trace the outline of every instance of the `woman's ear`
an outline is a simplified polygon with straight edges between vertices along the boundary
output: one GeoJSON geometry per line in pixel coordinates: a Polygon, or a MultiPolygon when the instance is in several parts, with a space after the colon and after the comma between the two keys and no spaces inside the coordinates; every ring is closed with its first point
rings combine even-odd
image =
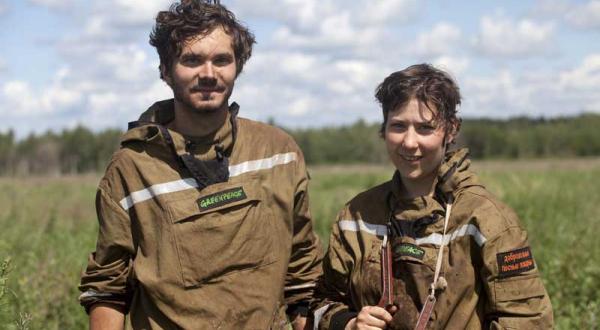
{"type": "Polygon", "coordinates": [[[446,145],[453,144],[457,135],[459,126],[459,123],[454,121],[447,127],[446,132],[445,143],[446,145]]]}

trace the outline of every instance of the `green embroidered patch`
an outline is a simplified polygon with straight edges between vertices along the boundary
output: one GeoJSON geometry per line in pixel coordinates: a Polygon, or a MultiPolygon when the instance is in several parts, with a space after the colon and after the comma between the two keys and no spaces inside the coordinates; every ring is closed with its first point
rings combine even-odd
{"type": "Polygon", "coordinates": [[[238,201],[246,199],[247,197],[242,187],[238,187],[226,190],[206,196],[201,198],[197,201],[201,211],[211,209],[219,206],[238,201]]]}
{"type": "Polygon", "coordinates": [[[407,256],[422,260],[425,254],[425,251],[419,247],[413,244],[407,243],[402,243],[395,247],[394,252],[396,255],[403,256],[407,256]]]}

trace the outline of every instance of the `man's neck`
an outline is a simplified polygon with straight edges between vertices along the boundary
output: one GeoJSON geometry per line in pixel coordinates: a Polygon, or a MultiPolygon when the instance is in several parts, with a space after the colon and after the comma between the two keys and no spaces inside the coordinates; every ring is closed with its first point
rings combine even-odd
{"type": "Polygon", "coordinates": [[[175,100],[175,109],[174,107],[175,116],[174,120],[168,125],[169,128],[187,137],[203,137],[217,131],[218,129],[222,127],[227,117],[228,107],[225,106],[216,111],[199,112],[188,109],[187,110],[185,105],[175,100]]]}

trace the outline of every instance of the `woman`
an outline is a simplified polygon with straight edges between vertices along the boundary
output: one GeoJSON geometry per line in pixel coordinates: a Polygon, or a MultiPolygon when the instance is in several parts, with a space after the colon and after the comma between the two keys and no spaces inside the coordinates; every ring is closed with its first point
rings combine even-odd
{"type": "Polygon", "coordinates": [[[459,88],[448,74],[427,64],[420,64],[392,74],[377,87],[376,96],[383,109],[383,122],[381,130],[389,156],[396,169],[391,180],[357,195],[340,212],[332,230],[328,252],[323,264],[324,272],[318,287],[313,308],[315,328],[328,329],[500,329],[553,328],[553,319],[550,301],[541,280],[527,240],[527,234],[515,214],[487,191],[469,169],[468,150],[448,151],[448,145],[453,142],[461,124],[456,114],[460,99],[459,88]]]}

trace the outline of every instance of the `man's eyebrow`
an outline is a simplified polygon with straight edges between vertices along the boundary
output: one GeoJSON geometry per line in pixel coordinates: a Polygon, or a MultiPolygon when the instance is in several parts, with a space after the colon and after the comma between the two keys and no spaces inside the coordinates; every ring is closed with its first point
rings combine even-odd
{"type": "Polygon", "coordinates": [[[186,52],[188,53],[183,53],[179,56],[182,58],[194,58],[201,57],[201,55],[199,54],[197,54],[193,52],[186,52]]]}

